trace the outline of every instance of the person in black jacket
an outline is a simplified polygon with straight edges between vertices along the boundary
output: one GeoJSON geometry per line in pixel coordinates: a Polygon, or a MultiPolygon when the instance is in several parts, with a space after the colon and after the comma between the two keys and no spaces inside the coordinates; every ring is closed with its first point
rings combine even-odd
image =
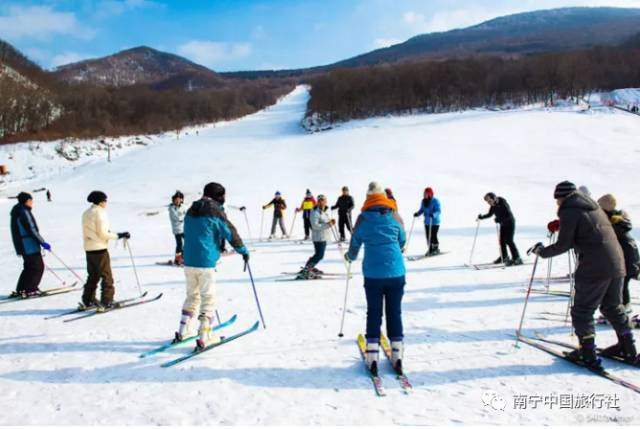
{"type": "Polygon", "coordinates": [[[500,225],[500,229],[499,238],[501,254],[494,262],[496,264],[504,263],[506,265],[523,265],[517,248],[514,242],[515,228],[515,218],[511,210],[509,205],[505,199],[501,197],[497,197],[495,193],[491,192],[485,195],[484,200],[490,205],[490,209],[488,213],[484,215],[478,215],[478,220],[485,219],[495,216],[495,222],[500,225]],[[512,258],[508,258],[507,247],[509,248],[512,258]]]}
{"type": "Polygon", "coordinates": [[[600,352],[601,354],[617,356],[630,363],[639,363],[628,315],[624,311],[621,301],[621,291],[626,272],[623,252],[610,221],[605,213],[595,201],[578,191],[572,182],[562,182],[555,187],[554,196],[559,207],[558,212],[560,223],[558,239],[556,243],[546,247],[542,243],[538,243],[532,248],[532,252],[543,258],[550,258],[564,253],[573,248],[578,258],[577,268],[575,274],[575,286],[574,303],[571,309],[572,323],[581,347],[567,356],[597,370],[602,368],[600,360],[596,355],[594,313],[598,307],[616,331],[618,338],[618,343],[600,352]]]}
{"type": "Polygon", "coordinates": [[[599,199],[598,203],[605,212],[609,218],[623,251],[627,275],[624,279],[622,297],[622,303],[625,307],[626,314],[631,313],[629,284],[631,279],[637,279],[640,272],[640,256],[637,244],[630,233],[632,229],[632,223],[627,213],[621,210],[616,209],[617,202],[614,196],[610,194],[606,194],[599,199]]]}
{"type": "Polygon", "coordinates": [[[349,188],[345,185],[342,189],[342,195],[337,200],[335,205],[330,208],[334,210],[338,209],[338,223],[339,227],[340,241],[346,241],[345,226],[351,234],[352,230],[351,213],[354,207],[354,202],[353,197],[349,195],[349,188]]]}
{"type": "Polygon", "coordinates": [[[38,226],[32,213],[33,199],[31,195],[25,192],[22,192],[17,196],[18,202],[13,208],[11,212],[11,231],[12,239],[15,250],[18,255],[22,256],[24,265],[23,270],[18,281],[16,290],[10,295],[13,297],[25,297],[36,296],[41,294],[39,287],[44,271],[44,264],[41,253],[41,247],[47,250],[51,250],[51,246],[43,239],[39,232],[38,226]]]}
{"type": "Polygon", "coordinates": [[[263,210],[273,206],[273,218],[270,236],[269,235],[269,239],[275,238],[276,230],[276,226],[279,225],[284,239],[287,235],[286,229],[284,223],[284,211],[287,208],[285,200],[282,197],[280,192],[276,191],[274,198],[267,204],[262,207],[263,210]]]}

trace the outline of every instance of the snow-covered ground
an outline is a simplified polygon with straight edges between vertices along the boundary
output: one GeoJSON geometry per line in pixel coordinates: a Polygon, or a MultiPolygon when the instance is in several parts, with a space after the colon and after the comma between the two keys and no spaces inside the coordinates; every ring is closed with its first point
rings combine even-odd
{"type": "MultiPolygon", "coordinates": [[[[517,241],[521,251],[545,237],[545,224],[554,217],[553,186],[565,178],[589,186],[596,196],[612,191],[635,220],[640,217],[640,198],[637,193],[640,119],[622,112],[600,111],[589,113],[544,111],[474,112],[355,121],[333,131],[309,135],[299,127],[308,95],[301,87],[273,107],[223,127],[207,128],[178,140],[168,135],[149,147],[124,154],[110,163],[94,161],[46,180],[34,177],[25,188],[50,187],[55,201],[48,204],[38,192],[34,211],[42,232],[58,254],[80,273],[84,268],[80,222],[88,192],[98,188],[109,194],[109,212],[114,230],[132,232],[131,246],[145,291],[165,294],[158,302],[68,324],[43,318],[74,306],[80,296],[75,294],[0,305],[0,424],[426,424],[471,423],[570,424],[595,420],[638,424],[638,395],[527,346],[514,347],[513,333],[519,321],[531,265],[504,270],[475,271],[464,267],[472,244],[476,215],[488,209],[481,198],[489,190],[508,198],[518,219],[517,241]],[[364,329],[365,307],[359,261],[351,285],[344,339],[337,338],[345,281],[275,282],[281,272],[296,270],[311,255],[311,247],[282,241],[258,242],[260,207],[279,189],[292,207],[300,201],[306,188],[336,198],[341,186],[349,184],[359,206],[368,182],[375,179],[394,189],[408,230],[425,186],[433,186],[444,207],[441,246],[449,254],[426,261],[409,263],[403,312],[406,332],[406,368],[415,387],[412,395],[404,396],[393,377],[385,371],[386,398],[375,397],[355,345],[355,336],[364,329]],[[246,205],[251,226],[252,265],[268,328],[168,370],[158,365],[181,354],[185,348],[142,360],[137,355],[170,339],[177,325],[185,287],[181,270],[155,264],[171,257],[173,243],[165,207],[176,188],[186,193],[189,202],[198,197],[204,184],[215,179],[227,187],[229,206],[246,205]],[[617,397],[619,409],[562,409],[554,402],[572,395],[574,401],[591,394],[617,397]],[[527,397],[527,409],[513,409],[527,397]]],[[[249,326],[258,318],[252,293],[240,257],[226,257],[219,266],[219,309],[223,319],[237,313],[238,321],[226,334],[249,326]]],[[[541,311],[565,312],[567,302],[562,297],[535,295],[528,309],[527,332],[539,330],[567,341],[575,341],[565,323],[539,319],[541,311]]],[[[121,245],[111,248],[118,298],[133,296],[138,291],[128,255],[121,245]]],[[[20,260],[13,254],[8,227],[0,229],[2,293],[10,293],[20,272],[20,260]]],[[[494,223],[486,220],[480,230],[475,261],[484,263],[498,256],[494,223]]],[[[320,268],[338,273],[344,270],[338,248],[332,244],[320,268]]],[[[425,243],[423,229],[416,224],[408,254],[424,252],[425,243]]],[[[606,362],[615,373],[640,383],[637,371],[606,362]]],[[[240,213],[229,207],[229,215],[245,238],[249,232],[240,213]]],[[[609,328],[599,328],[598,343],[605,346],[615,337],[609,328]]],[[[14,200],[0,200],[0,216],[7,220],[14,200]]],[[[566,274],[566,257],[554,262],[554,275],[566,274]]],[[[45,258],[58,274],[72,278],[50,257],[45,258]]],[[[56,278],[46,273],[43,287],[54,287],[56,278]]],[[[545,274],[546,263],[538,266],[540,275],[545,274]]],[[[296,220],[296,236],[303,226],[296,220]]],[[[13,184],[8,193],[21,189],[13,184]]]]}

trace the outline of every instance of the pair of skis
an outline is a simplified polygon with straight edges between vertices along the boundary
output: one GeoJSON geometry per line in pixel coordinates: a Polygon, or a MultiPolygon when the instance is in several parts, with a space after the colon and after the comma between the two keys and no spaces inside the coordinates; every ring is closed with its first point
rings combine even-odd
{"type": "MultiPolygon", "coordinates": [[[[328,280],[345,279],[347,278],[346,274],[336,273],[321,273],[316,277],[310,278],[304,279],[306,278],[299,278],[295,277],[291,278],[279,278],[274,281],[278,282],[291,282],[296,281],[319,280],[328,280]]],[[[300,274],[299,272],[282,272],[281,274],[285,276],[296,276],[300,274]]],[[[353,276],[349,277],[352,278],[353,276]]]]}
{"type": "Polygon", "coordinates": [[[67,293],[75,291],[81,289],[77,287],[77,282],[75,282],[69,286],[65,286],[43,290],[41,294],[39,295],[25,297],[19,296],[13,297],[7,296],[0,299],[0,304],[8,303],[18,301],[30,300],[58,295],[67,293]]]}
{"type": "Polygon", "coordinates": [[[430,254],[411,256],[407,256],[406,259],[411,262],[418,261],[444,255],[450,253],[445,251],[446,252],[441,252],[434,254],[430,254]]]}
{"type": "MultiPolygon", "coordinates": [[[[587,366],[578,361],[575,361],[569,358],[567,351],[561,351],[551,347],[547,346],[547,344],[552,344],[563,347],[570,350],[575,350],[579,348],[571,344],[545,338],[538,334],[536,334],[536,338],[527,337],[519,333],[516,334],[518,340],[533,347],[585,369],[616,384],[627,388],[640,394],[640,386],[632,383],[624,379],[614,375],[606,370],[598,370],[587,366]]],[[[615,360],[618,362],[627,364],[622,360],[611,357],[606,357],[615,360]]]]}
{"type": "MultiPolygon", "coordinates": [[[[376,395],[380,397],[386,396],[386,393],[382,383],[382,379],[376,372],[375,374],[365,365],[365,369],[372,382],[376,395]]],[[[406,375],[402,372],[395,371],[397,370],[392,367],[400,386],[405,394],[409,394],[413,388],[406,375]]],[[[380,341],[380,345],[389,363],[392,364],[392,351],[389,343],[386,337],[382,333],[380,341]]],[[[366,358],[366,341],[363,335],[359,334],[357,338],[357,343],[363,362],[366,358]]]]}
{"type": "Polygon", "coordinates": [[[137,297],[116,301],[112,307],[100,310],[96,307],[89,307],[85,309],[79,309],[79,308],[44,318],[48,320],[68,316],[72,316],[75,314],[80,314],[62,321],[66,323],[109,313],[119,310],[132,307],[150,303],[158,300],[163,296],[163,292],[151,298],[146,298],[148,293],[144,292],[143,294],[137,297]]]}

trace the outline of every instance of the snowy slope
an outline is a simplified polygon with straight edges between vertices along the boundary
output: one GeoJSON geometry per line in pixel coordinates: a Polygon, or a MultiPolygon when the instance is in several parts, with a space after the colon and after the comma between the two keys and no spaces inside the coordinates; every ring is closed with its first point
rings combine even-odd
{"type": "MultiPolygon", "coordinates": [[[[553,185],[567,178],[589,186],[596,196],[612,191],[635,220],[640,216],[640,199],[636,191],[640,120],[632,115],[605,111],[592,113],[531,111],[455,113],[357,121],[333,131],[309,135],[299,127],[308,95],[301,87],[273,107],[238,121],[176,139],[168,136],[151,146],[119,156],[113,163],[92,162],[47,181],[35,179],[28,188],[51,187],[55,201],[47,204],[38,193],[35,211],[43,234],[59,255],[80,272],[85,268],[79,223],[88,192],[100,188],[109,194],[109,212],[114,230],[131,230],[131,244],[145,291],[166,294],[159,302],[69,324],[43,318],[74,306],[80,296],[73,294],[0,306],[0,424],[379,424],[512,423],[530,424],[575,423],[598,415],[624,422],[640,415],[637,395],[529,347],[514,348],[512,334],[519,320],[530,266],[504,270],[478,271],[466,269],[477,215],[487,209],[481,197],[490,189],[508,198],[518,219],[517,242],[522,250],[545,238],[545,223],[554,218],[553,185]],[[292,208],[307,189],[336,198],[341,185],[350,185],[359,206],[368,182],[374,178],[393,188],[408,230],[425,186],[433,186],[444,207],[441,247],[451,253],[431,260],[408,263],[407,289],[403,308],[407,342],[406,365],[416,392],[406,398],[391,375],[385,374],[388,397],[376,398],[362,369],[354,338],[364,329],[365,309],[359,261],[351,286],[344,338],[338,338],[344,281],[274,282],[280,272],[295,270],[311,255],[310,246],[281,242],[258,242],[260,208],[280,189],[292,208]],[[182,271],[154,264],[171,257],[173,243],[165,207],[176,188],[185,192],[189,202],[198,196],[204,184],[215,179],[227,187],[229,205],[247,205],[252,234],[252,265],[268,328],[174,368],[162,369],[158,364],[179,355],[184,349],[141,360],[136,356],[173,336],[185,290],[182,271]],[[590,394],[617,394],[621,410],[512,409],[517,395],[590,394]],[[503,412],[482,402],[495,394],[507,402],[503,412]]],[[[252,293],[239,257],[227,257],[219,265],[219,310],[224,318],[238,313],[239,320],[227,335],[258,320],[252,293]]],[[[541,311],[565,312],[566,299],[535,295],[529,307],[528,332],[539,329],[571,342],[570,329],[560,322],[536,319],[541,311]]],[[[118,297],[134,296],[137,290],[128,255],[121,245],[111,248],[118,297]]],[[[8,228],[0,228],[2,293],[9,293],[19,273],[20,261],[13,255],[8,228]]],[[[484,262],[497,257],[495,226],[487,220],[480,230],[475,261],[484,262]]],[[[320,269],[337,272],[344,270],[338,249],[332,244],[320,269]]],[[[424,230],[416,225],[408,254],[424,252],[424,230]]],[[[229,207],[227,212],[245,238],[248,229],[238,212],[229,207]]],[[[611,364],[616,373],[640,383],[638,372],[611,364]]],[[[613,341],[613,332],[601,327],[597,341],[603,346],[613,341]]],[[[6,220],[14,200],[0,200],[0,216],[6,220]]],[[[566,257],[555,262],[554,275],[566,274],[566,257]]],[[[45,259],[60,275],[66,274],[51,257],[45,259]]],[[[45,286],[54,286],[55,278],[45,273],[45,286]]],[[[302,234],[298,218],[295,233],[302,234]]]]}

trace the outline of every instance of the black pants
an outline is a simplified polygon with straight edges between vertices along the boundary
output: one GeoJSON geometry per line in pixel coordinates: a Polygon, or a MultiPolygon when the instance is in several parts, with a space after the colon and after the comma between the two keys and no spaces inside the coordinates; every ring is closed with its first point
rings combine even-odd
{"type": "Polygon", "coordinates": [[[344,241],[346,236],[345,235],[345,226],[351,234],[352,228],[349,214],[347,213],[340,213],[339,211],[338,216],[338,222],[340,237],[340,239],[344,241]]]}
{"type": "Polygon", "coordinates": [[[425,224],[425,234],[427,243],[430,243],[430,247],[427,251],[431,251],[439,248],[439,244],[438,235],[440,225],[433,225],[429,226],[429,224],[425,224]],[[430,232],[432,237],[429,237],[430,232]],[[431,229],[432,232],[428,231],[431,229]]]}
{"type": "Polygon", "coordinates": [[[175,234],[176,248],[175,252],[177,256],[177,254],[181,254],[183,253],[183,249],[184,235],[183,233],[179,234],[175,234]]]}
{"type": "Polygon", "coordinates": [[[304,224],[305,238],[309,237],[311,230],[311,223],[310,218],[311,212],[309,211],[303,211],[303,220],[304,224]]]}
{"type": "Polygon", "coordinates": [[[16,290],[18,292],[24,292],[28,293],[37,290],[42,278],[45,268],[41,253],[36,253],[31,255],[22,255],[23,259],[23,270],[19,277],[16,290]]]}
{"type": "Polygon", "coordinates": [[[313,241],[315,254],[309,259],[306,264],[306,268],[314,268],[324,257],[326,249],[327,242],[317,242],[313,241]]]}
{"type": "Polygon", "coordinates": [[[622,304],[622,291],[624,278],[612,278],[594,279],[590,278],[586,279],[577,277],[575,281],[575,291],[574,304],[571,311],[573,326],[577,336],[583,338],[595,337],[594,314],[598,306],[601,312],[607,319],[618,334],[623,334],[630,328],[628,315],[624,311],[622,304]]]}
{"type": "Polygon", "coordinates": [[[388,338],[392,341],[403,341],[403,328],[401,311],[401,307],[405,283],[405,276],[392,278],[378,279],[365,278],[364,283],[367,305],[366,337],[367,341],[377,343],[380,337],[383,312],[383,307],[386,317],[386,328],[388,338]]]}
{"type": "Polygon", "coordinates": [[[501,224],[500,225],[500,232],[499,237],[500,241],[501,255],[504,261],[508,260],[507,246],[509,249],[513,260],[520,257],[518,250],[514,242],[515,228],[515,222],[506,222],[501,224]]]}
{"type": "Polygon", "coordinates": [[[107,249],[98,251],[86,251],[87,271],[87,279],[84,288],[82,299],[85,305],[89,305],[96,301],[95,295],[99,283],[101,280],[101,304],[107,305],[113,302],[115,291],[111,268],[110,257],[107,249]]]}

